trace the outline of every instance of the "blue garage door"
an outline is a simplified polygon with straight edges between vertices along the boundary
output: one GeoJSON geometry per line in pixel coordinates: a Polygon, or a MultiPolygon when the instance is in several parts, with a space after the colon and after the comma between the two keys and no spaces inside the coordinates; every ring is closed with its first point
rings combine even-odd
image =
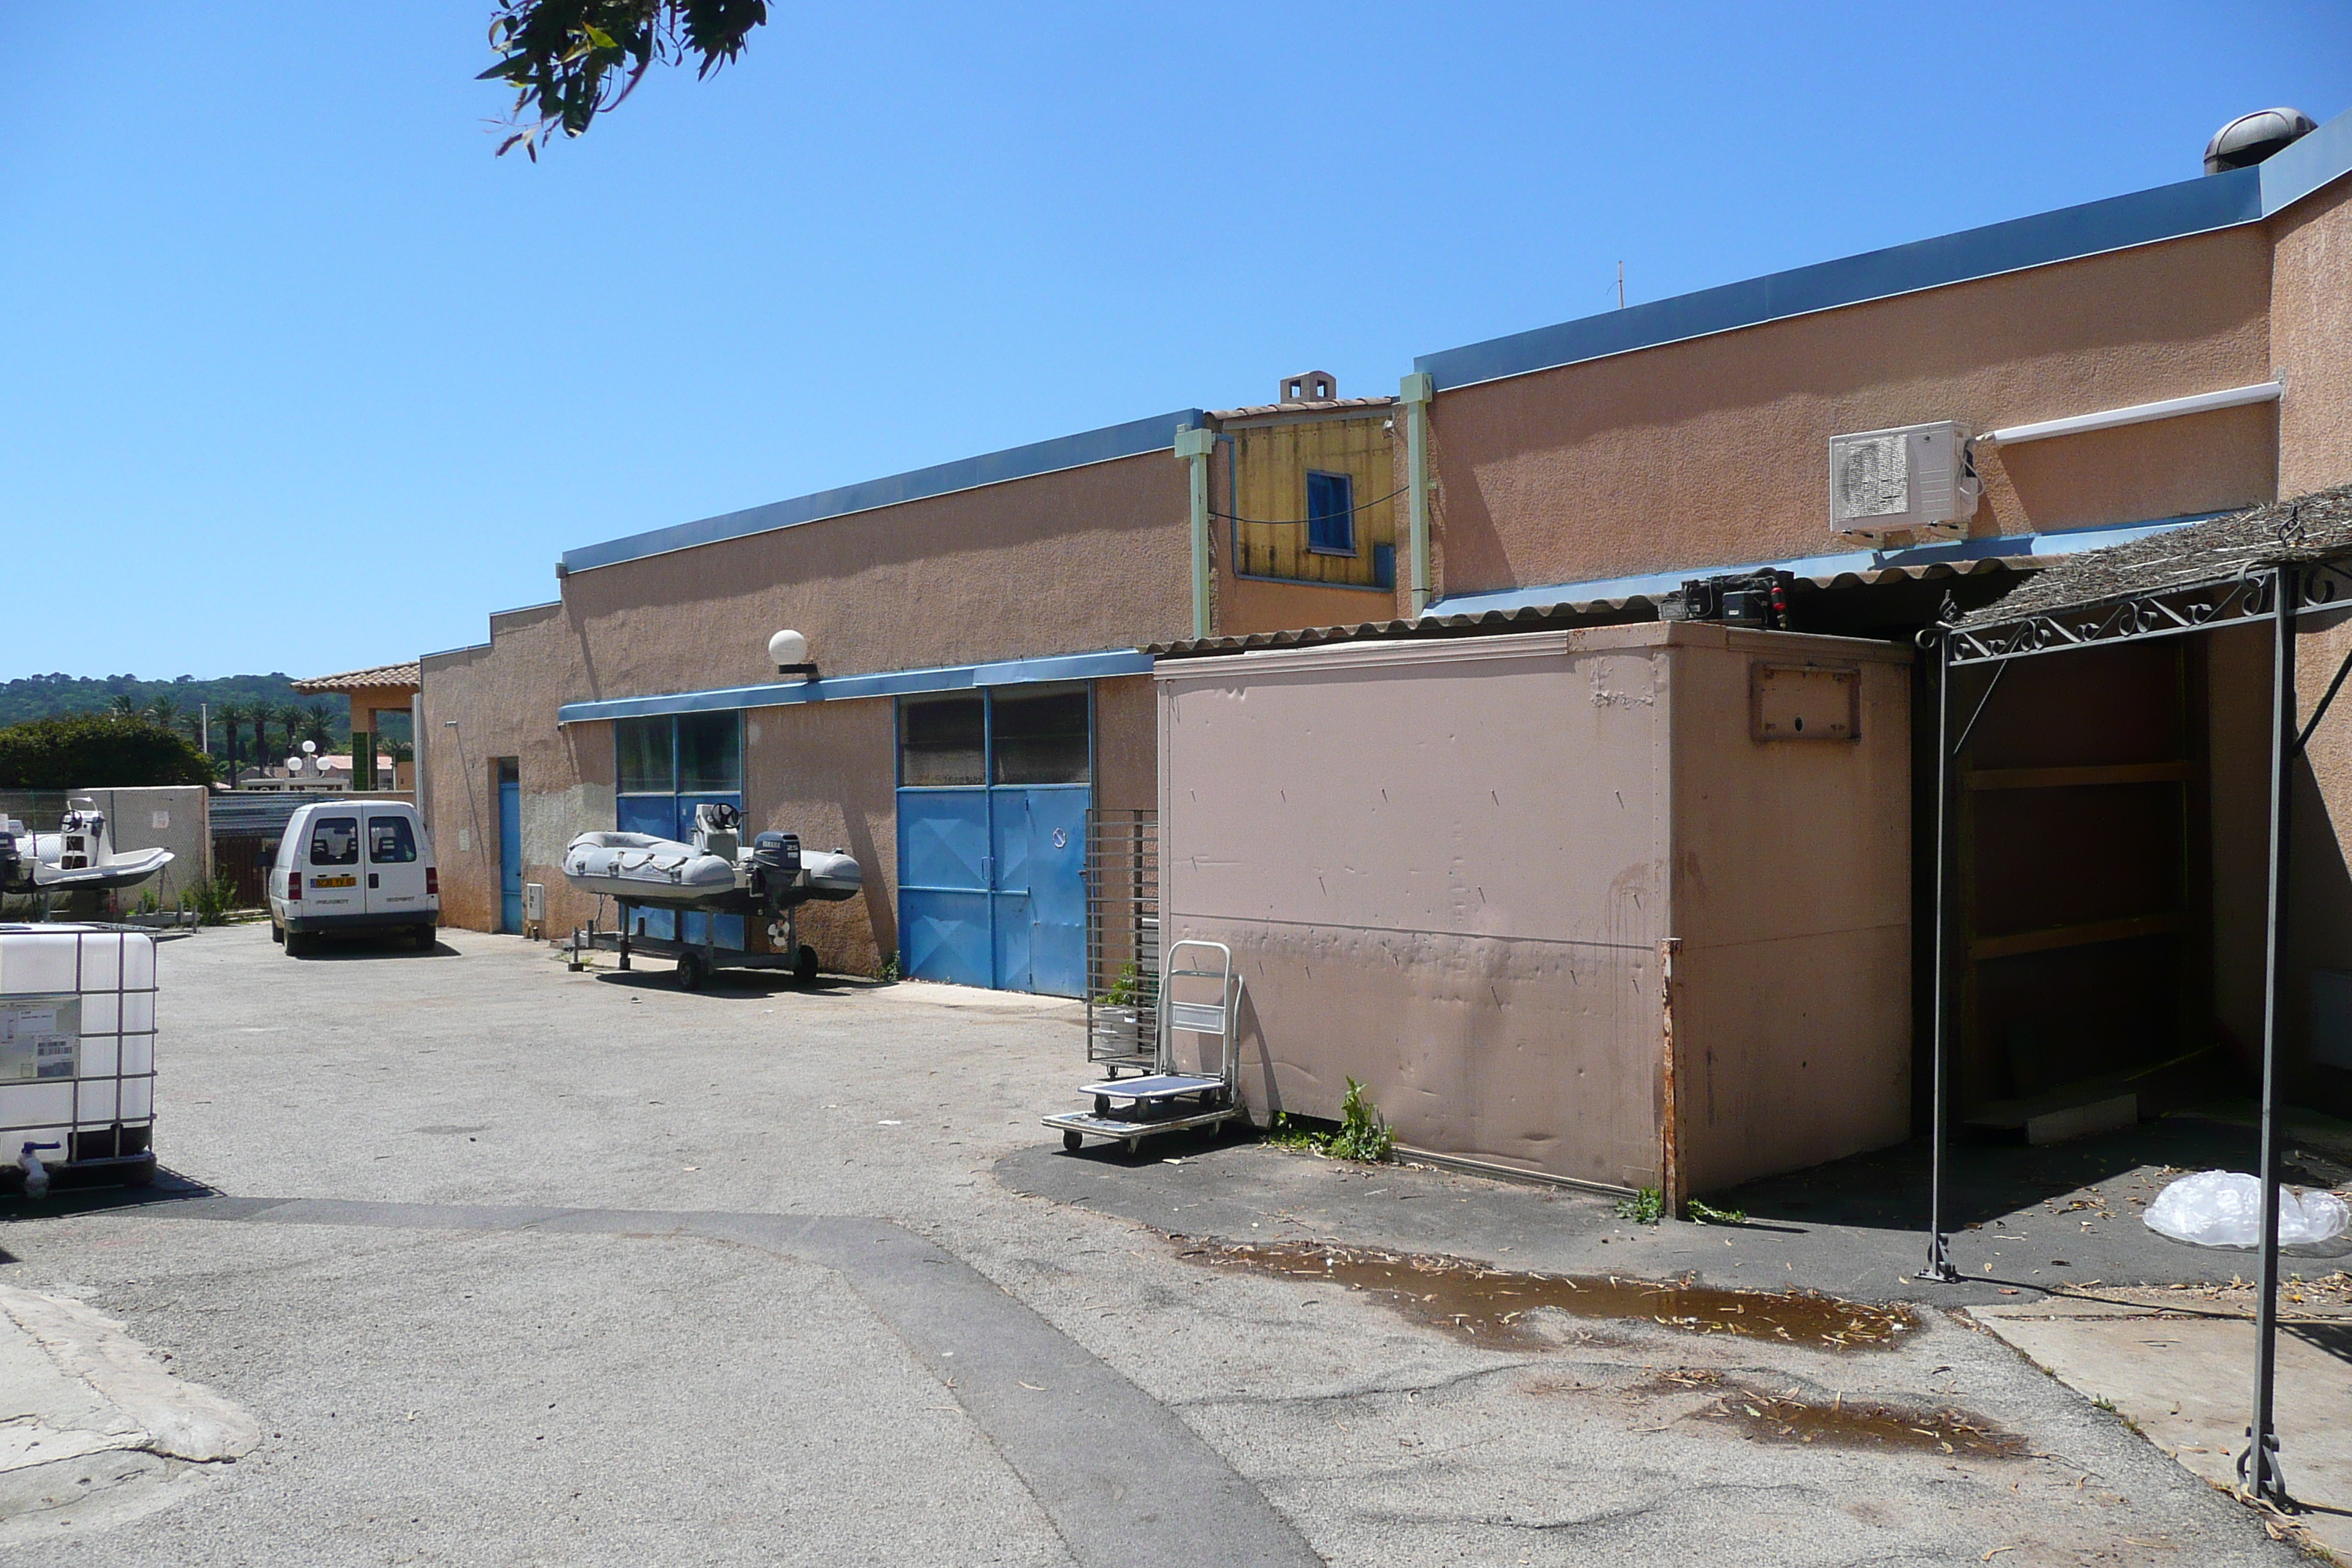
{"type": "MultiPolygon", "coordinates": [[[[740,714],[729,711],[616,721],[616,829],[690,843],[696,805],[708,802],[741,807],[740,714]]],[[[637,929],[645,935],[742,948],[746,935],[744,917],[688,910],[683,918],[669,910],[641,909],[635,917],[637,929]]]]}
{"type": "Polygon", "coordinates": [[[898,793],[900,944],[907,973],[919,978],[1068,996],[1082,994],[1085,981],[1084,824],[1091,798],[1090,701],[1087,688],[1076,686],[905,699],[899,706],[900,786],[898,793]]]}

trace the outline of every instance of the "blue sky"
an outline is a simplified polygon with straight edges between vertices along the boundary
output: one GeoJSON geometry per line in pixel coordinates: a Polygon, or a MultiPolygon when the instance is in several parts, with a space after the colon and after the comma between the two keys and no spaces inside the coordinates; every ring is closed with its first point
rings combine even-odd
{"type": "Polygon", "coordinates": [[[0,8],[0,527],[7,563],[0,673],[320,673],[482,640],[488,611],[551,599],[562,548],[1172,408],[1265,401],[1282,374],[1325,368],[1348,394],[1391,392],[1414,355],[1611,308],[1621,258],[1635,301],[2195,175],[2206,137],[2232,114],[2286,102],[2325,120],[2352,105],[2352,10],[2336,0],[2119,4],[1508,5],[1501,4],[801,5],[783,0],[740,64],[702,83],[673,70],[539,163],[491,157],[501,93],[481,82],[488,0],[84,6],[26,2],[0,8]]]}

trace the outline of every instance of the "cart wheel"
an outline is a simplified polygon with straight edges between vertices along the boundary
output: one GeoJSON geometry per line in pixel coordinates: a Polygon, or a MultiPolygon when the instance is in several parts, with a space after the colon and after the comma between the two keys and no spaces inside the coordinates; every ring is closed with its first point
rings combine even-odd
{"type": "Polygon", "coordinates": [[[814,949],[807,944],[797,948],[793,972],[793,980],[802,986],[814,983],[818,973],[818,959],[814,949]]]}
{"type": "Polygon", "coordinates": [[[1108,1096],[1096,1096],[1094,1100],[1094,1114],[1099,1117],[1108,1117],[1110,1112],[1110,1101],[1108,1096]]]}
{"type": "Polygon", "coordinates": [[[1063,1136],[1063,1145],[1066,1151],[1074,1153],[1081,1151],[1084,1142],[1083,1134],[1074,1130],[1065,1130],[1063,1136]]]}
{"type": "Polygon", "coordinates": [[[681,990],[693,991],[699,989],[708,977],[707,967],[699,957],[692,953],[681,954],[677,963],[676,976],[681,990]]]}

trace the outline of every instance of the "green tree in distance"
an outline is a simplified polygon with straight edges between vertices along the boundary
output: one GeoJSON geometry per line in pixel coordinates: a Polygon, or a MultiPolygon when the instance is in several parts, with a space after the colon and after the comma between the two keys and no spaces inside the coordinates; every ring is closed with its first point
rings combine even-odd
{"type": "Polygon", "coordinates": [[[767,20],[767,0],[499,0],[489,26],[490,47],[501,58],[478,79],[500,81],[515,89],[515,100],[507,121],[512,132],[497,147],[499,156],[520,147],[535,162],[540,149],[559,130],[568,138],[583,135],[596,114],[619,106],[654,64],[698,59],[698,79],[739,57],[751,30],[767,20]]]}

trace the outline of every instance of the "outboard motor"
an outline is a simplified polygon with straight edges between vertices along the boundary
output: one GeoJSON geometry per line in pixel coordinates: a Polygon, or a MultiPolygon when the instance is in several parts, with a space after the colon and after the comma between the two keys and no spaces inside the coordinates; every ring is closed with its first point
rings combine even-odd
{"type": "Polygon", "coordinates": [[[801,845],[796,835],[779,832],[762,832],[753,838],[751,855],[754,870],[760,880],[760,891],[772,907],[798,879],[801,869],[801,845]]]}
{"type": "Polygon", "coordinates": [[[0,819],[0,890],[14,890],[21,885],[30,885],[31,871],[25,862],[25,850],[30,847],[29,835],[20,842],[24,826],[11,819],[0,819]]]}

